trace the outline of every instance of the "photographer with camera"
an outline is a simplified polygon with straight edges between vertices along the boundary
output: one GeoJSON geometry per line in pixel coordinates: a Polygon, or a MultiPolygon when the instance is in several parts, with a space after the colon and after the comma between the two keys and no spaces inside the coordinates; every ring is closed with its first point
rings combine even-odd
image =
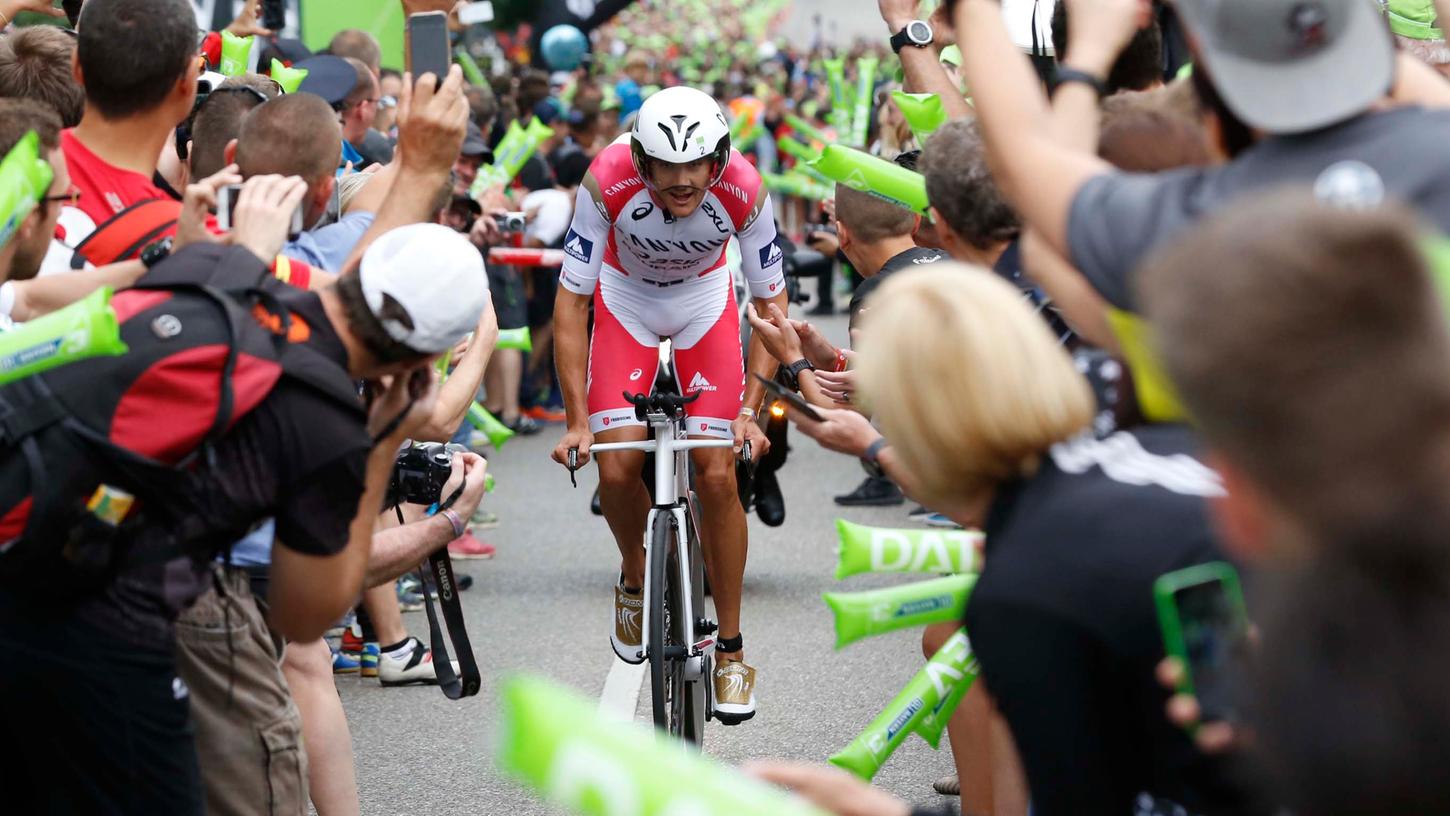
{"type": "MultiPolygon", "coordinates": [[[[321,292],[304,293],[266,278],[263,258],[274,257],[287,235],[291,213],[307,192],[303,181],[261,175],[244,184],[225,243],[189,247],[155,266],[141,281],[246,280],[291,314],[285,350],[292,362],[275,384],[238,378],[253,391],[190,480],[216,512],[191,516],[184,527],[168,522],[170,497],[128,477],[117,477],[115,490],[152,497],[144,506],[120,511],[125,524],[94,543],[103,555],[131,540],[152,555],[107,577],[71,605],[34,599],[34,577],[21,568],[0,598],[0,703],[5,741],[30,746],[23,761],[0,770],[6,792],[21,809],[52,807],[91,812],[201,812],[202,796],[185,683],[175,677],[172,620],[199,594],[217,552],[263,517],[274,517],[280,546],[273,548],[268,599],[270,624],[285,637],[312,642],[352,604],[366,574],[376,520],[398,445],[432,416],[434,393],[429,363],[477,325],[488,294],[475,251],[473,266],[437,269],[425,279],[411,274],[417,259],[440,251],[439,235],[401,227],[427,216],[421,189],[440,186],[457,151],[467,113],[456,68],[435,94],[436,80],[426,76],[404,100],[402,176],[413,183],[393,189],[368,235],[353,250],[359,265],[321,292]],[[388,385],[373,388],[366,411],[351,383],[359,379],[377,383],[391,375],[388,385]]],[[[50,560],[47,539],[26,537],[31,524],[65,528],[78,522],[47,504],[33,505],[22,490],[64,490],[71,481],[25,479],[26,462],[11,436],[0,453],[0,468],[20,470],[4,480],[5,539],[15,539],[5,558],[29,551],[50,560]]],[[[0,399],[20,398],[38,382],[59,393],[85,392],[83,403],[101,405],[111,391],[131,397],[126,360],[140,351],[133,336],[128,356],[83,361],[4,388],[0,399]]],[[[142,421],[134,430],[178,440],[152,439],[144,449],[184,457],[214,420],[177,409],[174,387],[127,410],[142,421]]],[[[188,341],[207,325],[175,319],[159,322],[155,338],[188,341]]],[[[118,314],[137,314],[150,292],[117,294],[118,314]]],[[[132,5],[128,0],[92,0],[85,14],[132,5]]],[[[68,438],[66,425],[45,425],[43,441],[68,438]]],[[[110,449],[133,444],[117,429],[110,449]]]]}

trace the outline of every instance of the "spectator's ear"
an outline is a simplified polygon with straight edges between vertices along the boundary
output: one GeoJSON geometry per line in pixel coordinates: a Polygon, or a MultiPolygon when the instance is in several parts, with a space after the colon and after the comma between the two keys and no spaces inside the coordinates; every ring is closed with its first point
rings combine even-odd
{"type": "Polygon", "coordinates": [[[77,85],[83,88],[84,86],[83,72],[78,59],[78,49],[72,50],[71,58],[73,79],[77,85]]]}
{"type": "Polygon", "coordinates": [[[336,186],[336,175],[330,174],[319,181],[312,184],[310,190],[311,201],[308,207],[308,212],[321,212],[326,210],[334,193],[336,186]]]}
{"type": "Polygon", "coordinates": [[[224,146],[223,155],[224,165],[231,165],[235,163],[237,150],[238,140],[234,137],[224,146]]]}
{"type": "Polygon", "coordinates": [[[1273,537],[1283,529],[1287,520],[1241,470],[1220,454],[1210,451],[1205,457],[1205,462],[1219,474],[1226,494],[1210,500],[1210,510],[1227,552],[1236,559],[1251,563],[1262,560],[1274,546],[1273,537]]]}
{"type": "Polygon", "coordinates": [[[837,235],[839,248],[844,252],[847,248],[853,244],[854,239],[849,228],[842,222],[836,218],[837,235]]]}

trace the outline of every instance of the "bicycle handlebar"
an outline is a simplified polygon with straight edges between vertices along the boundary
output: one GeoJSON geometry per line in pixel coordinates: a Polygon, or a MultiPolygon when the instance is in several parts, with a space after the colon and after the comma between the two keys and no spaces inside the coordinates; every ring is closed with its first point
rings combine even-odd
{"type": "Polygon", "coordinates": [[[644,421],[648,413],[655,412],[662,413],[672,419],[676,419],[683,415],[683,408],[700,397],[701,391],[687,397],[666,393],[652,394],[631,394],[625,390],[623,397],[635,407],[635,415],[637,420],[644,421]]]}

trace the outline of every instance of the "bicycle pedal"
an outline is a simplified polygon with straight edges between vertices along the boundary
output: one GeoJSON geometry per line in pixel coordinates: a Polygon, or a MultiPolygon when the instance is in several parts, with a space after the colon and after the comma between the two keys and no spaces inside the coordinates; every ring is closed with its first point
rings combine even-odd
{"type": "Polygon", "coordinates": [[[738,725],[751,719],[755,716],[755,711],[745,715],[733,715],[723,713],[717,710],[713,712],[713,718],[721,724],[727,726],[733,726],[738,725]]]}

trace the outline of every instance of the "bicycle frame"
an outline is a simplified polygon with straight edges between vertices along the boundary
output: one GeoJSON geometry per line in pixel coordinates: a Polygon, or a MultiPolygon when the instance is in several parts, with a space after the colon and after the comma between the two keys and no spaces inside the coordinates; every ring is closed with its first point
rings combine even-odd
{"type": "MultiPolygon", "coordinates": [[[[733,440],[703,439],[689,439],[685,432],[683,419],[672,419],[662,412],[650,412],[645,416],[656,438],[631,442],[601,443],[591,447],[591,454],[615,451],[655,452],[655,503],[647,517],[645,542],[647,563],[651,556],[649,534],[659,513],[668,512],[673,515],[681,544],[678,581],[686,625],[693,641],[696,620],[692,597],[691,556],[687,531],[694,528],[686,519],[686,503],[680,499],[688,494],[688,465],[685,459],[690,450],[733,447],[733,440]]],[[[642,616],[641,637],[641,653],[647,660],[655,657],[647,653],[650,639],[648,614],[642,616]]],[[[691,664],[712,645],[714,640],[712,636],[689,645],[691,664]]],[[[646,570],[643,594],[647,604],[652,595],[650,571],[646,570]]]]}

